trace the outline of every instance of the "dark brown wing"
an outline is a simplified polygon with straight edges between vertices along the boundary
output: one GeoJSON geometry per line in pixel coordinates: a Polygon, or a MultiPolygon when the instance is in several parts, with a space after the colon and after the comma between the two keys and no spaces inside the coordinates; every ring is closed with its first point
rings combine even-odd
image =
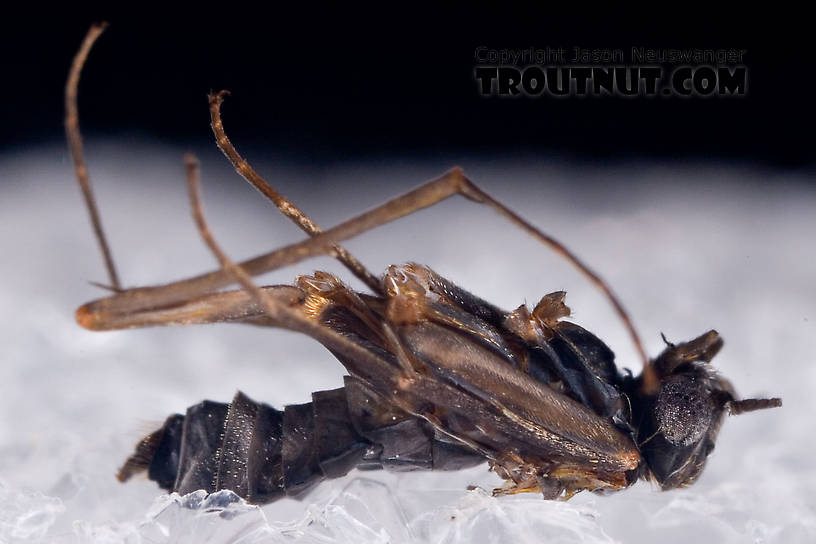
{"type": "MultiPolygon", "coordinates": [[[[607,419],[602,418],[580,403],[535,380],[512,364],[513,356],[494,326],[427,290],[402,269],[390,269],[384,280],[390,298],[376,303],[376,315],[396,331],[401,343],[418,363],[416,375],[399,377],[395,388],[383,389],[372,383],[373,388],[384,397],[395,400],[408,412],[433,422],[444,432],[448,433],[493,459],[500,459],[508,453],[542,460],[576,463],[612,471],[628,471],[637,468],[640,458],[632,440],[607,419]]],[[[381,357],[390,360],[395,371],[399,368],[393,353],[388,353],[380,341],[378,332],[368,329],[354,312],[334,304],[332,291],[309,292],[308,297],[319,298],[313,318],[381,357]]],[[[342,351],[332,350],[351,373],[356,374],[357,362],[342,351]]],[[[335,289],[344,289],[338,281],[335,289]]]]}

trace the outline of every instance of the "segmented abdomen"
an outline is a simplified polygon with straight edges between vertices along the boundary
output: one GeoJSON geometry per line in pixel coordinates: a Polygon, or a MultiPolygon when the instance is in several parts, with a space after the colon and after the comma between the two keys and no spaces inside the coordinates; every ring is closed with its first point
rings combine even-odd
{"type": "Polygon", "coordinates": [[[184,494],[200,489],[210,492],[228,488],[251,503],[267,503],[283,496],[299,496],[323,479],[343,476],[356,467],[363,469],[413,470],[420,469],[451,470],[480,464],[483,458],[465,447],[436,436],[432,427],[425,421],[396,410],[358,380],[346,376],[344,388],[312,393],[312,403],[285,406],[283,411],[255,402],[239,391],[230,404],[204,401],[187,409],[186,415],[175,414],[169,417],[161,428],[143,439],[118,473],[121,482],[144,470],[164,489],[184,494]]]}

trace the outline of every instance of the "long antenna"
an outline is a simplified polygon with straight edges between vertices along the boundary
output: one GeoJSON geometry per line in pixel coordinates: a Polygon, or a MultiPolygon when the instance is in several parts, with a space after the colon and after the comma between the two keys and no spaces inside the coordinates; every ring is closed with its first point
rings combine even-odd
{"type": "Polygon", "coordinates": [[[93,44],[106,28],[108,24],[103,22],[91,26],[72,62],[65,88],[65,130],[70,152],[72,156],[77,180],[83,195],[95,235],[103,255],[111,286],[117,292],[122,291],[121,286],[104,232],[92,188],[83,152],[83,143],[79,127],[79,121],[77,99],[80,74],[93,44]]]}

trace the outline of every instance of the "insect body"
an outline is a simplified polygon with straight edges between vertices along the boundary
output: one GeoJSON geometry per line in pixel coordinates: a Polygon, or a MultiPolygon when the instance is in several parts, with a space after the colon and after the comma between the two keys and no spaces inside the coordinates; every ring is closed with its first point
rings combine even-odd
{"type": "MultiPolygon", "coordinates": [[[[607,285],[563,245],[535,228],[471,183],[458,169],[325,232],[266,183],[236,152],[224,133],[220,115],[223,92],[209,98],[216,141],[238,171],[308,233],[312,238],[236,265],[223,254],[206,226],[199,201],[197,163],[189,157],[187,163],[194,215],[203,238],[221,263],[220,270],[168,285],[115,291],[114,295],[81,306],[76,320],[87,329],[104,330],[156,325],[233,322],[286,328],[307,334],[327,347],[349,372],[341,389],[314,393],[310,403],[286,406],[282,412],[238,393],[230,405],[206,401],[168,418],[162,427],[142,440],[118,473],[122,481],[143,470],[164,489],[181,491],[230,489],[252,502],[261,503],[306,491],[320,479],[344,475],[353,468],[424,469],[452,470],[486,461],[505,482],[496,494],[538,491],[548,498],[569,497],[578,491],[617,491],[642,478],[654,478],[664,490],[689,485],[698,477],[712,449],[723,415],[781,405],[780,399],[738,399],[731,385],[712,370],[709,363],[723,343],[714,330],[684,344],[670,344],[656,360],[647,360],[630,319],[607,285]],[[380,279],[371,274],[338,243],[365,231],[457,194],[486,205],[567,258],[604,291],[623,320],[644,359],[644,372],[637,378],[619,373],[611,350],[593,334],[570,321],[563,291],[545,295],[533,309],[523,306],[509,312],[495,307],[417,263],[390,267],[380,279]],[[320,272],[297,278],[294,286],[255,286],[251,276],[319,254],[333,254],[371,289],[371,294],[355,292],[332,275],[320,272]],[[235,281],[244,287],[239,291],[219,291],[235,281]]],[[[67,127],[80,181],[85,173],[76,121],[75,99],[77,75],[95,35],[93,30],[77,57],[67,89],[67,127]]]]}
{"type": "MultiPolygon", "coordinates": [[[[143,440],[118,474],[123,481],[144,468],[164,489],[181,491],[231,489],[251,501],[263,502],[285,494],[297,495],[321,479],[343,475],[353,468],[420,469],[455,469],[490,460],[493,470],[508,481],[497,493],[540,490],[550,499],[584,490],[618,490],[643,477],[654,477],[664,490],[693,483],[713,446],[722,416],[731,407],[753,401],[737,401],[728,382],[716,376],[707,363],[723,343],[714,330],[682,346],[668,346],[656,362],[661,386],[655,394],[642,393],[642,380],[620,375],[608,347],[590,332],[559,317],[567,315],[562,293],[547,294],[532,311],[524,306],[506,313],[462,290],[424,266],[390,267],[382,281],[389,286],[386,298],[356,294],[326,272],[298,278],[297,287],[279,286],[266,289],[288,299],[305,317],[337,333],[378,361],[378,372],[344,350],[331,350],[350,372],[342,389],[315,393],[311,403],[285,407],[283,413],[238,394],[230,405],[206,401],[168,419],[163,427],[143,440]],[[384,322],[395,329],[404,355],[395,354],[379,329],[384,322]],[[406,357],[418,375],[404,377],[399,357],[406,357]]],[[[241,320],[263,319],[264,309],[256,308],[241,320]]]]}
{"type": "MultiPolygon", "coordinates": [[[[319,478],[343,475],[352,468],[427,469],[459,468],[492,459],[512,484],[506,491],[536,487],[542,466],[564,475],[551,484],[572,490],[578,484],[617,489],[634,480],[641,459],[624,426],[618,428],[612,418],[625,420],[619,391],[605,379],[618,379],[610,350],[594,336],[572,323],[556,322],[538,329],[542,337],[528,342],[501,325],[506,320],[516,321],[521,309],[509,315],[465,292],[423,266],[391,267],[382,280],[390,286],[387,297],[362,297],[325,272],[298,279],[295,305],[304,315],[372,354],[391,375],[380,378],[342,350],[334,353],[351,373],[342,389],[315,393],[311,404],[285,407],[283,413],[253,402],[239,393],[230,406],[205,402],[190,409],[186,416],[172,416],[161,429],[143,441],[119,474],[122,479],[145,467],[165,488],[183,490],[231,488],[253,501],[263,494],[250,486],[269,483],[249,477],[261,466],[275,474],[274,489],[277,493],[297,493],[319,478]],[[393,327],[408,360],[419,375],[400,383],[401,362],[380,331],[382,322],[393,327]],[[237,473],[247,475],[238,487],[223,484],[224,474],[237,473]]],[[[539,306],[549,305],[561,295],[547,296],[539,306]]]]}

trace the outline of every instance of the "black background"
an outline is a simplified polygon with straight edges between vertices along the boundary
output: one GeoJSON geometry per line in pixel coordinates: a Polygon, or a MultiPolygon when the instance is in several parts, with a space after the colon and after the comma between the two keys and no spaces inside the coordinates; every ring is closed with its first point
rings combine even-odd
{"type": "MultiPolygon", "coordinates": [[[[4,30],[6,75],[2,91],[3,125],[0,145],[9,150],[62,139],[62,88],[71,58],[91,22],[104,19],[112,23],[92,53],[80,87],[80,109],[83,128],[88,135],[140,135],[197,147],[210,143],[206,92],[223,88],[233,91],[224,108],[225,124],[234,140],[317,162],[395,155],[495,153],[556,154],[594,161],[647,157],[659,160],[741,160],[792,169],[812,167],[813,71],[803,33],[787,25],[777,30],[771,22],[749,23],[694,14],[681,22],[676,14],[639,22],[625,17],[567,17],[522,9],[500,14],[478,7],[418,9],[409,12],[366,9],[335,11],[315,6],[258,13],[224,3],[218,11],[171,12],[146,6],[140,12],[82,11],[8,20],[4,30]],[[475,48],[570,47],[575,46],[630,50],[633,45],[655,48],[747,49],[748,96],[743,98],[533,98],[505,99],[480,97],[473,74],[475,48]]],[[[576,12],[591,10],[575,4],[576,12]]]]}

